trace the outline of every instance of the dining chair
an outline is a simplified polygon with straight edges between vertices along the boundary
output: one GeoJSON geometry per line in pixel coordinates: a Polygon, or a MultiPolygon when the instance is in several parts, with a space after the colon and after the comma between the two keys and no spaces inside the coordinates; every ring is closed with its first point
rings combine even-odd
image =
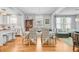
{"type": "Polygon", "coordinates": [[[34,44],[36,45],[37,41],[37,36],[36,29],[32,29],[29,34],[29,45],[34,44]]]}
{"type": "Polygon", "coordinates": [[[48,42],[50,38],[49,35],[49,30],[44,28],[42,30],[41,40],[42,46],[47,45],[48,45],[48,42]]]}
{"type": "Polygon", "coordinates": [[[4,43],[2,44],[6,44],[8,41],[8,36],[5,34],[3,34],[3,39],[4,43]]]}
{"type": "Polygon", "coordinates": [[[78,52],[79,50],[79,33],[74,34],[73,32],[72,36],[73,42],[73,50],[75,53],[75,48],[78,48],[78,52]]]}
{"type": "Polygon", "coordinates": [[[23,39],[22,43],[26,45],[29,45],[29,32],[23,32],[22,39],[23,37],[23,39]]]}

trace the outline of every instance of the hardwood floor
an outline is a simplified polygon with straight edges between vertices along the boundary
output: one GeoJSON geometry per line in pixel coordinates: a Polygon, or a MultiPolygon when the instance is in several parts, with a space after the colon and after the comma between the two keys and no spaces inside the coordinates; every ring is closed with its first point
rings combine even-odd
{"type": "Polygon", "coordinates": [[[41,44],[40,38],[37,39],[37,45],[30,45],[30,46],[23,44],[23,38],[21,37],[16,37],[16,40],[11,40],[13,41],[9,42],[3,46],[0,46],[0,52],[72,52],[73,51],[73,47],[68,45],[65,43],[64,43],[63,39],[61,39],[57,40],[57,42],[56,46],[47,47],[49,46],[43,47],[41,44]]]}

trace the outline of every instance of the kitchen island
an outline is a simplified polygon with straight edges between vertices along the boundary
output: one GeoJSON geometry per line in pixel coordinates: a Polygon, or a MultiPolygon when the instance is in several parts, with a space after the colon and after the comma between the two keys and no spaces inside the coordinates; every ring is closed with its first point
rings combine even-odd
{"type": "Polygon", "coordinates": [[[2,46],[7,43],[7,42],[13,40],[11,39],[15,39],[15,35],[14,31],[13,31],[9,29],[7,30],[0,30],[0,46],[2,46]]]}

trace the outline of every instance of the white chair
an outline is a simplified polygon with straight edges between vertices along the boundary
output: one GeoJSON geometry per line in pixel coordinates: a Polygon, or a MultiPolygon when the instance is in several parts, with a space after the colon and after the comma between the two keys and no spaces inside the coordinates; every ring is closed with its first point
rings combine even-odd
{"type": "Polygon", "coordinates": [[[16,39],[16,35],[15,32],[10,33],[12,34],[12,39],[16,39]]]}
{"type": "Polygon", "coordinates": [[[3,36],[0,36],[0,46],[4,46],[3,45],[5,42],[5,38],[4,40],[3,36]]]}
{"type": "Polygon", "coordinates": [[[30,39],[32,43],[36,44],[37,40],[37,34],[35,29],[32,29],[29,34],[29,41],[30,39]]]}
{"type": "Polygon", "coordinates": [[[52,29],[51,31],[48,29],[44,28],[42,31],[41,42],[42,42],[42,46],[55,46],[55,38],[52,36],[54,36],[52,32],[52,29]]]}
{"type": "Polygon", "coordinates": [[[12,33],[6,33],[6,34],[8,37],[8,41],[11,41],[12,39],[12,33]]]}
{"type": "Polygon", "coordinates": [[[24,44],[28,45],[29,43],[29,32],[23,32],[22,39],[23,37],[23,44],[24,44]]]}
{"type": "Polygon", "coordinates": [[[3,38],[4,42],[3,44],[6,44],[8,41],[8,36],[5,34],[3,34],[3,38]]]}
{"type": "Polygon", "coordinates": [[[50,39],[49,34],[49,30],[47,29],[43,29],[42,32],[41,39],[42,45],[48,41],[50,39]]]}

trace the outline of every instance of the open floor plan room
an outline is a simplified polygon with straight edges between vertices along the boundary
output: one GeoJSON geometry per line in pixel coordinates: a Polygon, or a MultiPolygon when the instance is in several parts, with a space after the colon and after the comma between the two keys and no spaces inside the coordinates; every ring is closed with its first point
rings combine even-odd
{"type": "Polygon", "coordinates": [[[79,7],[0,7],[0,52],[78,52],[79,50],[79,7]]]}

